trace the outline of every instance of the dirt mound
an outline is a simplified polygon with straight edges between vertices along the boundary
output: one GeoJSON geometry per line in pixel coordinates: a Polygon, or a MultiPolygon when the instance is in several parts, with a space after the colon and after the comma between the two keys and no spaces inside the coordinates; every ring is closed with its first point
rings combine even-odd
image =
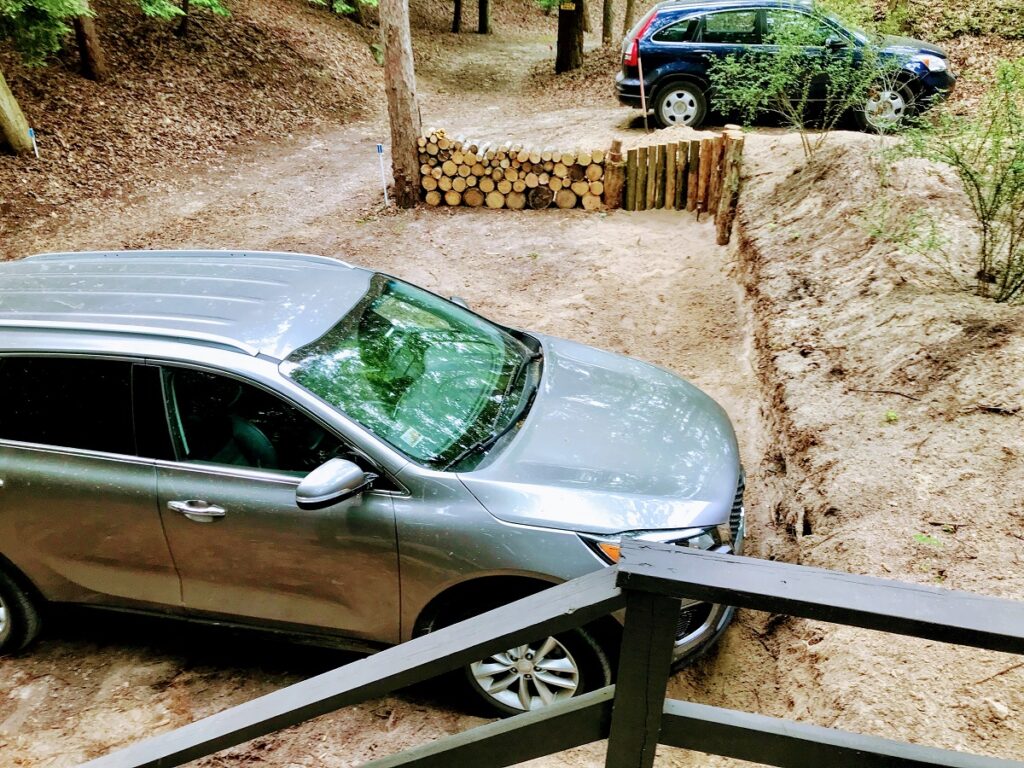
{"type": "Polygon", "coordinates": [[[349,121],[365,113],[380,91],[380,75],[369,48],[372,32],[300,0],[234,0],[229,19],[198,17],[187,39],[176,38],[171,24],[145,19],[134,4],[99,0],[94,5],[113,77],[101,85],[78,76],[73,47],[50,67],[25,68],[9,49],[0,49],[0,64],[39,139],[41,159],[0,156],[0,243],[21,224],[61,215],[64,205],[81,196],[98,196],[97,209],[109,216],[128,185],[158,177],[171,168],[184,169],[213,162],[231,148],[268,136],[280,137],[309,129],[320,120],[349,121]]]}
{"type": "MultiPolygon", "coordinates": [[[[793,558],[811,565],[1014,598],[1024,593],[1024,445],[1021,441],[1024,395],[1024,308],[995,305],[963,289],[971,273],[973,233],[959,187],[944,169],[907,160],[888,170],[888,189],[879,178],[878,138],[840,134],[822,156],[802,170],[795,137],[751,137],[745,190],[739,215],[742,263],[756,308],[760,373],[770,392],[783,500],[775,509],[776,526],[789,532],[793,558]],[[927,208],[950,240],[945,254],[917,255],[873,236],[881,226],[927,208]]],[[[1024,668],[1012,657],[809,622],[786,622],[777,635],[783,689],[790,692],[789,714],[825,725],[1002,756],[1024,753],[1024,725],[1007,714],[1024,708],[1024,668]]]]}

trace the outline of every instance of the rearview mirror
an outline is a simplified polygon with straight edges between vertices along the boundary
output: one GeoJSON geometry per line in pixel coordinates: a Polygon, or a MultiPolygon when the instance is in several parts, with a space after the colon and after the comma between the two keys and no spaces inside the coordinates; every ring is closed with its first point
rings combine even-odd
{"type": "Polygon", "coordinates": [[[371,487],[377,476],[371,473],[366,473],[353,462],[338,457],[330,460],[311,472],[301,481],[296,489],[296,504],[302,510],[316,510],[330,506],[357,495],[371,487]]]}

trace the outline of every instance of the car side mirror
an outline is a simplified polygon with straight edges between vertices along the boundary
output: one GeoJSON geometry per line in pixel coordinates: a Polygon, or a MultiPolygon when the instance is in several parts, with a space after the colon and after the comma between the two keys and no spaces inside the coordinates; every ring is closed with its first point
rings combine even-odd
{"type": "Polygon", "coordinates": [[[468,310],[470,309],[468,302],[464,299],[458,296],[452,296],[448,299],[453,303],[468,310]]]}
{"type": "Polygon", "coordinates": [[[358,495],[371,487],[378,475],[365,472],[353,462],[338,457],[330,460],[311,472],[301,481],[296,489],[296,504],[302,510],[318,510],[335,504],[358,495]]]}
{"type": "Polygon", "coordinates": [[[841,50],[848,46],[848,42],[840,37],[835,37],[829,36],[825,42],[825,47],[833,52],[841,50]]]}

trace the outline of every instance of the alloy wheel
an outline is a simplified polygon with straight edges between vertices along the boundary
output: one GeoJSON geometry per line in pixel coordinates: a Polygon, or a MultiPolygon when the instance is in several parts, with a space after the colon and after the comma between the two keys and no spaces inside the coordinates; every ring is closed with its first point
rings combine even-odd
{"type": "Polygon", "coordinates": [[[549,637],[542,641],[526,644],[495,654],[484,660],[470,665],[470,670],[474,681],[485,694],[509,708],[526,711],[535,710],[574,696],[580,685],[580,669],[574,658],[560,641],[553,637],[549,637]]]}

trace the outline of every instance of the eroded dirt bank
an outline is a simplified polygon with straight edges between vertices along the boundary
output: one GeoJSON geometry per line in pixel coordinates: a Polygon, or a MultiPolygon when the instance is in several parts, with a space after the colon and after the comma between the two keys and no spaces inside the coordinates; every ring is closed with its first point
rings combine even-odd
{"type": "MultiPolygon", "coordinates": [[[[780,454],[768,473],[783,492],[770,511],[773,524],[791,538],[793,558],[805,564],[1016,599],[1024,595],[1024,383],[1024,308],[995,305],[964,290],[973,275],[967,206],[950,175],[914,160],[897,163],[881,182],[877,138],[841,134],[818,160],[802,170],[794,137],[760,138],[746,160],[748,180],[739,217],[741,264],[756,318],[757,364],[772,408],[768,426],[780,454]],[[951,241],[942,250],[917,256],[871,235],[927,207],[951,241]]],[[[810,622],[786,621],[775,631],[780,688],[786,692],[788,715],[819,724],[1004,757],[1024,755],[1024,667],[1019,658],[810,622]]]]}

